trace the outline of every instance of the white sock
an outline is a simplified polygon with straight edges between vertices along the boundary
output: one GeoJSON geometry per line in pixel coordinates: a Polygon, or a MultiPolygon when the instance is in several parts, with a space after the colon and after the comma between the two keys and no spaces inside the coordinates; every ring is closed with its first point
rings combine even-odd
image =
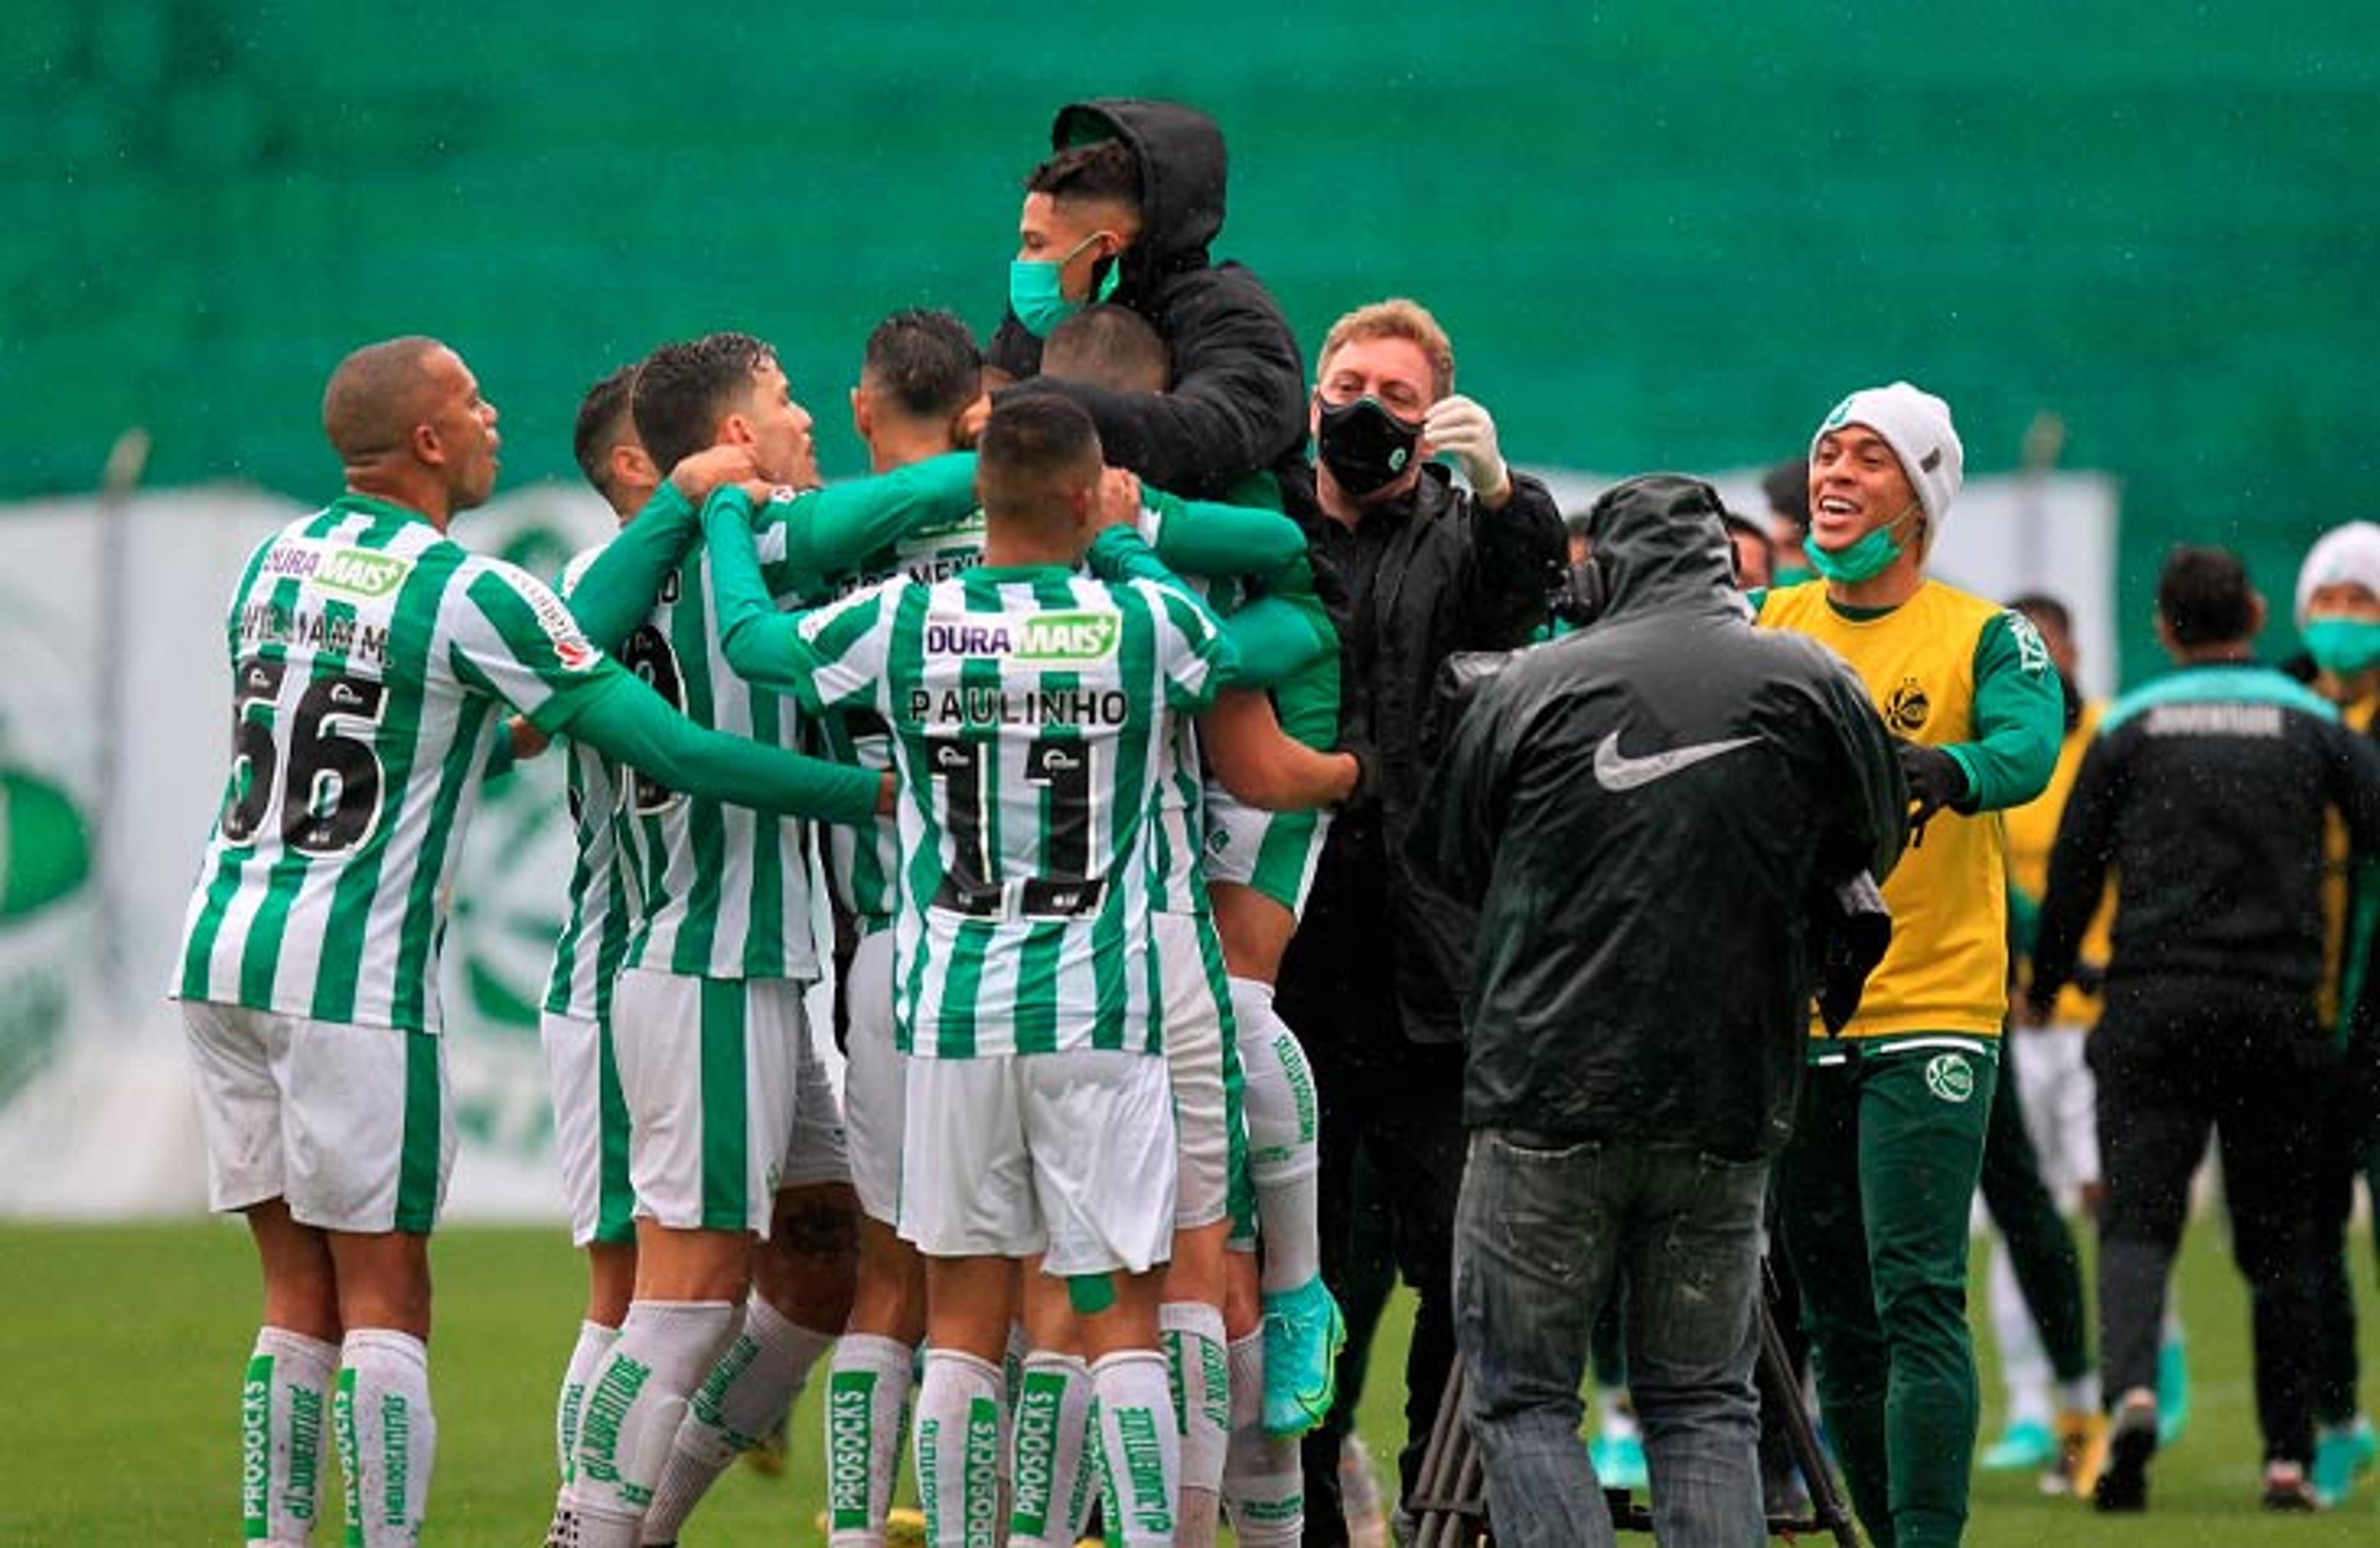
{"type": "Polygon", "coordinates": [[[829,1548],[883,1548],[886,1518],[890,1509],[913,1377],[914,1348],[892,1339],[876,1335],[846,1334],[835,1346],[831,1363],[825,1411],[829,1548]]]}
{"type": "Polygon", "coordinates": [[[964,1352],[928,1348],[912,1430],[916,1476],[926,1519],[927,1542],[935,1548],[968,1548],[995,1542],[1001,1506],[998,1456],[1002,1446],[1003,1382],[1000,1367],[964,1352]]]}
{"type": "Polygon", "coordinates": [[[1294,1288],[1318,1275],[1318,1110],[1312,1070],[1295,1036],[1273,1009],[1273,986],[1257,980],[1234,977],[1228,981],[1245,1078],[1244,1101],[1249,1149],[1249,1175],[1256,1195],[1263,1255],[1261,1289],[1269,1295],[1294,1288]]]}
{"type": "Polygon", "coordinates": [[[1110,1542],[1121,1548],[1172,1548],[1175,1530],[1174,1506],[1181,1469],[1181,1436],[1173,1418],[1165,1357],[1149,1350],[1128,1350],[1109,1354],[1093,1364],[1092,1373],[1099,1402],[1106,1524],[1110,1542]]]}
{"type": "Polygon", "coordinates": [[[556,1412],[557,1459],[562,1480],[566,1485],[570,1475],[570,1465],[585,1397],[601,1362],[620,1336],[618,1328],[583,1320],[558,1395],[556,1412]]]}
{"type": "Polygon", "coordinates": [[[740,1309],[727,1301],[679,1302],[639,1300],[633,1302],[616,1342],[598,1371],[584,1404],[564,1506],[577,1516],[581,1548],[632,1548],[686,1410],[688,1394],[710,1369],[737,1326],[740,1309]]]}
{"type": "Polygon", "coordinates": [[[747,1303],[743,1326],[691,1397],[643,1522],[644,1543],[673,1543],[698,1502],[737,1455],[759,1443],[781,1422],[805,1386],[810,1369],[834,1342],[834,1336],[800,1327],[756,1294],[747,1303]]]}
{"type": "Polygon", "coordinates": [[[1087,1441],[1093,1423],[1093,1384],[1089,1365],[1079,1357],[1037,1350],[1026,1358],[1015,1400],[1011,1448],[1014,1490],[1008,1541],[1012,1548],[1070,1548],[1080,1538],[1093,1494],[1096,1470],[1085,1466],[1087,1441]]]}
{"type": "Polygon", "coordinates": [[[319,1482],[323,1468],[327,1411],[341,1352],[338,1346],[268,1324],[261,1327],[244,1381],[241,1409],[243,1446],[242,1500],[248,1541],[294,1544],[307,1542],[319,1518],[319,1482]]]}
{"type": "Polygon", "coordinates": [[[1232,1417],[1232,1394],[1224,1324],[1219,1308],[1195,1301],[1167,1301],[1160,1310],[1160,1342],[1167,1361],[1180,1437],[1179,1474],[1180,1507],[1175,1538],[1185,1548],[1204,1548],[1213,1541],[1232,1417]]]}
{"type": "Polygon", "coordinates": [[[333,1418],[346,1482],[346,1542],[366,1548],[411,1548],[421,1531],[435,1447],[435,1421],[431,1409],[426,1348],[419,1338],[390,1328],[351,1329],[342,1344],[333,1418]]]}
{"type": "Polygon", "coordinates": [[[1222,1506],[1242,1548],[1297,1548],[1304,1536],[1303,1480],[1300,1441],[1296,1438],[1276,1439],[1266,1434],[1260,1423],[1264,1369],[1264,1339],[1261,1328],[1230,1344],[1229,1355],[1233,1416],[1221,1487],[1222,1506]]]}
{"type": "Polygon", "coordinates": [[[2001,1375],[2007,1395],[2006,1423],[2033,1422],[2046,1428],[2051,1422],[2050,1384],[2052,1375],[2031,1311],[2023,1299],[2005,1241],[1994,1231],[1990,1239],[1985,1290],[1990,1319],[1999,1351],[2001,1375]]]}

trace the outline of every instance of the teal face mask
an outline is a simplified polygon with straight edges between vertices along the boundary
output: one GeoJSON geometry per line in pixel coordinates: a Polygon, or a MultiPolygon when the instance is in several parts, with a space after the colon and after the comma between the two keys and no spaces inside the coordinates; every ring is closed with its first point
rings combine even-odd
{"type": "Polygon", "coordinates": [[[2326,617],[2311,620],[2301,632],[2305,644],[2317,665],[2326,671],[2343,675],[2353,674],[2380,664],[2380,622],[2326,617]]]}
{"type": "Polygon", "coordinates": [[[1891,566],[1902,552],[1903,545],[1894,534],[1900,524],[1923,509],[1914,503],[1899,517],[1873,530],[1840,550],[1828,550],[1811,540],[1803,548],[1813,568],[1828,581],[1844,584],[1858,584],[1874,578],[1891,566]]]}
{"type": "MultiPolygon", "coordinates": [[[[1045,339],[1058,324],[1092,303],[1073,300],[1063,296],[1061,276],[1065,264],[1105,233],[1094,233],[1057,260],[1013,260],[1008,291],[1010,308],[1024,327],[1036,337],[1045,339]]],[[[1111,262],[1092,301],[1104,303],[1116,288],[1121,275],[1115,263],[1111,262]]]]}

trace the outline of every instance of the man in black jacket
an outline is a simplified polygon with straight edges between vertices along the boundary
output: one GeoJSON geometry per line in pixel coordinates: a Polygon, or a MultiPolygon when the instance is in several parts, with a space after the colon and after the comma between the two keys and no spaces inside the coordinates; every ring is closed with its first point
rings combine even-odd
{"type": "Polygon", "coordinates": [[[1183,496],[1280,507],[1280,480],[1301,470],[1305,438],[1302,360],[1292,331],[1262,281],[1238,262],[1214,263],[1208,253],[1224,218],[1226,163],[1222,136],[1211,118],[1180,103],[1128,99],[1102,99],[1066,105],[1052,124],[1053,154],[1027,177],[1017,257],[1012,265],[1009,310],[986,352],[991,381],[1015,380],[1012,392],[1059,392],[1092,414],[1109,461],[1183,496]],[[1120,392],[1087,383],[1039,379],[1042,342],[1058,321],[1102,300],[1128,308],[1156,327],[1171,357],[1172,386],[1163,392],[1120,392]]]}
{"type": "MultiPolygon", "coordinates": [[[[1548,588],[1565,551],[1561,516],[1544,486],[1506,468],[1488,411],[1455,392],[1453,354],[1444,333],[1423,308],[1402,298],[1366,307],[1338,320],[1325,341],[1311,416],[1320,453],[1313,487],[1324,517],[1311,526],[1314,551],[1347,582],[1353,611],[1342,627],[1347,730],[1377,748],[1377,789],[1340,812],[1324,846],[1304,920],[1282,959],[1276,1005],[1305,1044],[1319,1107],[1319,1218],[1324,1281],[1344,1305],[1357,1153],[1368,1159],[1392,1213],[1397,1267],[1420,1298],[1406,1372],[1408,1439],[1400,1461],[1408,1494],[1453,1354],[1449,1290],[1453,1207],[1461,1175],[1461,994],[1468,981],[1474,913],[1411,871],[1403,850],[1427,771],[1423,749],[1435,674],[1451,651],[1516,647],[1544,618],[1548,588]],[[1472,489],[1459,490],[1434,454],[1460,461],[1472,489]]],[[[1342,1380],[1340,1402],[1305,1445],[1307,1544],[1344,1542],[1337,1504],[1338,1449],[1352,1419],[1353,1382],[1342,1380]]]]}
{"type": "Polygon", "coordinates": [[[1611,1525],[1579,1431],[1581,1370],[1596,1317],[1624,1284],[1630,1388],[1645,1430],[1657,1537],[1670,1542],[1751,1543],[1765,1539],[1753,1370],[1761,1226],[1768,1162],[1790,1132],[1815,981],[1809,901],[1867,869],[1883,876],[1900,854],[1907,791],[1890,739],[1858,678],[1815,641],[1753,627],[1730,588],[1730,550],[1717,493],[1697,480],[1654,475],[1617,486],[1593,508],[1589,532],[1608,605],[1592,627],[1524,654],[1477,694],[1427,785],[1411,846],[1415,863],[1481,910],[1480,955],[1469,992],[1463,1119],[1471,1134],[1455,1238],[1456,1333],[1468,1374],[1466,1415],[1482,1457],[1497,1541],[1512,1547],[1611,1542],[1611,1525]]]}
{"type": "Polygon", "coordinates": [[[2107,1461],[2094,1497],[2100,1510],[2144,1509],[2148,1463],[2157,1445],[2157,1356],[2168,1276],[2186,1220],[2190,1179],[2213,1129],[2221,1144],[2235,1258],[2250,1284],[2258,1419],[2264,1433],[2264,1505],[2274,1510],[2311,1509],[2316,1261],[2313,1199],[2324,1137],[2319,1097],[2342,1078],[2338,1051],[2319,1025],[2315,994],[2324,967],[2322,893],[2327,815],[2340,816],[2358,862],[2380,855],[2380,756],[2322,697],[2251,658],[2265,609],[2237,557],[2217,548],[2176,549],[2158,581],[2158,637],[2181,670],[2127,695],[2107,712],[2062,815],[2040,916],[2028,1000],[2044,1016],[2069,978],[2111,867],[2118,886],[2101,1018],[2086,1050],[2096,1082],[2104,1193],[2099,1211],[2101,1387],[2114,1406],[2107,1461]]]}

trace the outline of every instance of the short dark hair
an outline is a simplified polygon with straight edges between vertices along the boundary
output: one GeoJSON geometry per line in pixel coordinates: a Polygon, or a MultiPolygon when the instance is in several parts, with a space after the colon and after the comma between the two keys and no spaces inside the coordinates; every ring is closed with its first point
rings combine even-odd
{"type": "Polygon", "coordinates": [[[1146,319],[1128,308],[1111,303],[1090,307],[1068,318],[1052,329],[1044,344],[1040,370],[1046,376],[1086,382],[1116,391],[1163,391],[1170,382],[1172,359],[1164,339],[1146,319]]]}
{"type": "Polygon", "coordinates": [[[1095,478],[1103,455],[1095,424],[1087,411],[1057,392],[1019,392],[996,398],[978,445],[978,490],[988,519],[1020,520],[1038,524],[1052,514],[1045,502],[1066,477],[1087,466],[1095,478]]]}
{"type": "Polygon", "coordinates": [[[631,403],[640,364],[632,363],[614,369],[589,387],[582,398],[574,425],[573,445],[576,461],[587,481],[600,492],[609,497],[610,453],[620,441],[620,430],[624,424],[633,428],[631,403]]]}
{"type": "Polygon", "coordinates": [[[2177,545],[2168,555],[2157,586],[2157,610],[2174,643],[2189,648],[2243,641],[2255,632],[2255,595],[2243,562],[2231,550],[2213,546],[2177,545]]]}
{"type": "Polygon", "coordinates": [[[2028,592],[2012,599],[2006,604],[2009,609],[2023,615],[2037,624],[2046,623],[2061,633],[2070,636],[2073,631],[2071,611],[2062,600],[2046,593],[2028,592]]]}
{"type": "Polygon", "coordinates": [[[1761,490],[1772,511],[1789,520],[1805,534],[1810,525],[1808,492],[1808,464],[1806,458],[1796,458],[1772,466],[1761,478],[1761,490]]]}
{"type": "Polygon", "coordinates": [[[325,435],[344,462],[351,464],[395,451],[406,444],[415,426],[427,420],[432,407],[426,361],[444,345],[436,338],[417,334],[395,337],[357,348],[343,358],[328,380],[322,406],[325,435]]]}
{"type": "Polygon", "coordinates": [[[1121,201],[1136,212],[1141,208],[1142,197],[1139,163],[1128,145],[1111,139],[1063,149],[1037,165],[1026,178],[1026,192],[1050,194],[1053,200],[1087,200],[1121,201]]]}
{"type": "Polygon", "coordinates": [[[863,380],[889,393],[900,412],[920,419],[940,420],[953,417],[982,392],[983,357],[974,336],[964,321],[948,310],[911,308],[894,312],[880,322],[868,338],[863,361],[863,380]]]}
{"type": "Polygon", "coordinates": [[[666,474],[678,461],[712,444],[718,423],[737,395],[751,391],[753,374],[776,357],[771,345],[743,333],[723,332],[657,347],[637,374],[632,394],[634,421],[639,437],[658,469],[666,474]]]}

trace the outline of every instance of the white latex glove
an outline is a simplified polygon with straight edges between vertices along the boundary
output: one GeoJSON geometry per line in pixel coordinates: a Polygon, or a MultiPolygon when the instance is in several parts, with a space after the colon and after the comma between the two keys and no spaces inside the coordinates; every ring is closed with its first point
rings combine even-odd
{"type": "Polygon", "coordinates": [[[1466,395],[1452,394],[1432,405],[1424,421],[1423,439],[1433,451],[1455,457],[1476,495],[1488,505],[1500,505],[1510,493],[1510,475],[1500,451],[1494,420],[1486,408],[1466,395]]]}

